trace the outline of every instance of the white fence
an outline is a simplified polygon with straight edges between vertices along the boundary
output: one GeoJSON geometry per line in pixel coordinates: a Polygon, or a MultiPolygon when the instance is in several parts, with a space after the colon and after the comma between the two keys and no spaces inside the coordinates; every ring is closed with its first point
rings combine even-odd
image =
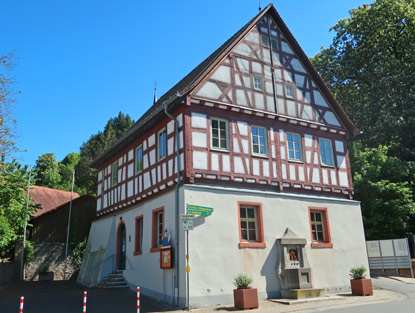
{"type": "Polygon", "coordinates": [[[408,238],[402,239],[393,239],[387,240],[367,241],[366,243],[370,270],[377,270],[381,269],[383,273],[387,269],[395,269],[397,275],[399,273],[399,269],[411,269],[411,276],[414,277],[411,263],[411,259],[408,241],[408,238]]]}

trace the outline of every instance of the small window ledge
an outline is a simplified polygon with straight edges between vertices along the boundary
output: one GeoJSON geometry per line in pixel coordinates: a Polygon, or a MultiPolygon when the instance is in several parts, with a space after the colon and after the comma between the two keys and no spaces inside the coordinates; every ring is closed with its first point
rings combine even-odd
{"type": "Polygon", "coordinates": [[[318,242],[312,242],[311,245],[311,247],[316,248],[333,248],[333,243],[329,242],[330,243],[318,242]]]}
{"type": "Polygon", "coordinates": [[[264,242],[240,242],[239,244],[239,248],[266,248],[266,243],[264,242]]]}

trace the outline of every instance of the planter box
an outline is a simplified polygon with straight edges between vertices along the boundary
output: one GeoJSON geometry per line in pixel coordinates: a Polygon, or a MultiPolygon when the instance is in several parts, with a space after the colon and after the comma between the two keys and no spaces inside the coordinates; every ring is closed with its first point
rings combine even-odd
{"type": "Polygon", "coordinates": [[[233,290],[234,296],[234,304],[236,308],[243,309],[243,310],[247,309],[251,309],[258,308],[258,298],[257,289],[255,288],[250,288],[246,289],[235,289],[233,290]]]}
{"type": "Polygon", "coordinates": [[[371,279],[358,279],[354,280],[351,280],[351,288],[352,294],[356,295],[367,296],[371,296],[373,295],[373,291],[371,279]]]}
{"type": "Polygon", "coordinates": [[[45,274],[39,274],[39,281],[53,281],[54,279],[54,272],[48,272],[45,274]]]}

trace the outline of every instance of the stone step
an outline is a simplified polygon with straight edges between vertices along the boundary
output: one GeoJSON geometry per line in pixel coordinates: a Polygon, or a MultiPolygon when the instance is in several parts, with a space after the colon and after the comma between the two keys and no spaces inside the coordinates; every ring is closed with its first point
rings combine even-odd
{"type": "Polygon", "coordinates": [[[121,282],[125,281],[125,278],[123,277],[106,277],[101,281],[106,282],[121,282]]]}
{"type": "Polygon", "coordinates": [[[110,284],[107,282],[100,282],[102,283],[98,283],[97,287],[100,288],[128,288],[128,284],[126,282],[122,284],[110,284]]]}

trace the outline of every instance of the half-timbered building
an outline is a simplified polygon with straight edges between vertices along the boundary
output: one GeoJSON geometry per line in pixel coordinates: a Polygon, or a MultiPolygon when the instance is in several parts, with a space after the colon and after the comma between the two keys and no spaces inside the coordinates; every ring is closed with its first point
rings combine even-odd
{"type": "Polygon", "coordinates": [[[262,11],[157,101],[120,140],[92,164],[98,169],[97,220],[93,223],[79,281],[94,285],[115,269],[121,269],[130,286],[138,286],[148,295],[182,306],[186,303],[186,247],[188,243],[190,259],[189,300],[191,307],[232,303],[233,276],[241,272],[252,276],[260,298],[278,297],[282,288],[275,273],[277,262],[276,239],[281,237],[287,227],[308,241],[306,248],[312,272],[313,286],[331,291],[349,289],[349,269],[356,265],[367,265],[363,227],[359,201],[354,201],[347,140],[359,132],[335,99],[271,3],[262,11]],[[186,204],[213,208],[212,215],[196,218],[187,240],[179,216],[186,213],[186,204]],[[173,269],[160,269],[160,248],[165,228],[173,248],[173,269]]]}

